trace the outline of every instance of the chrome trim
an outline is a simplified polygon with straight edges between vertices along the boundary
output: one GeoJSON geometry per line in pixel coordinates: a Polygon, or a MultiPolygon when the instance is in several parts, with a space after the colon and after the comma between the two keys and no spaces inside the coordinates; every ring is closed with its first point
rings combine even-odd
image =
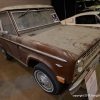
{"type": "Polygon", "coordinates": [[[63,62],[68,62],[66,60],[55,56],[41,51],[28,47],[23,45],[9,40],[4,38],[0,37],[1,38],[5,40],[13,43],[19,46],[21,46],[25,48],[29,49],[33,51],[41,54],[52,58],[63,62]]]}
{"type": "Polygon", "coordinates": [[[85,77],[88,73],[88,71],[85,71],[78,79],[75,83],[73,83],[69,90],[69,91],[71,95],[75,93],[81,86],[81,84],[85,77]]]}
{"type": "Polygon", "coordinates": [[[55,64],[56,66],[62,68],[60,67],[64,67],[63,66],[59,64],[55,64]]]}
{"type": "MultiPolygon", "coordinates": [[[[10,20],[12,25],[15,30],[16,35],[18,36],[17,30],[16,29],[14,25],[8,12],[7,10],[7,12],[9,19],[10,20]]],[[[10,23],[9,22],[9,24],[10,24],[10,23]]],[[[15,35],[15,34],[14,33],[14,35],[15,35]]]]}
{"type": "Polygon", "coordinates": [[[82,60],[86,63],[90,57],[94,55],[96,51],[100,49],[100,41],[94,45],[82,58],[80,59],[82,60]]]}

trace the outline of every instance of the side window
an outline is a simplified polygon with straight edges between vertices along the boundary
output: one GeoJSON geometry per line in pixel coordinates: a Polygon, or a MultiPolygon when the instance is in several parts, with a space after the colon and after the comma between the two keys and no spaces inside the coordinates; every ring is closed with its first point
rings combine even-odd
{"type": "Polygon", "coordinates": [[[76,19],[76,24],[96,24],[96,19],[95,15],[86,15],[77,17],[76,18],[75,21],[76,19]]]}
{"type": "Polygon", "coordinates": [[[86,23],[87,17],[83,16],[78,16],[80,17],[76,17],[75,22],[76,20],[76,24],[86,24],[87,22],[86,23]]]}
{"type": "Polygon", "coordinates": [[[13,27],[7,14],[5,13],[1,13],[0,15],[1,23],[0,23],[2,26],[3,31],[8,31],[9,34],[13,34],[16,35],[16,32],[15,32],[13,27]]]}

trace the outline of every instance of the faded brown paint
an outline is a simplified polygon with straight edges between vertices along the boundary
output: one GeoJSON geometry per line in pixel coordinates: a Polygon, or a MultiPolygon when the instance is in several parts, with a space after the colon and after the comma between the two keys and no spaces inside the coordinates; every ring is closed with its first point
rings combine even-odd
{"type": "Polygon", "coordinates": [[[64,50],[69,51],[79,56],[80,57],[83,52],[85,52],[93,45],[98,41],[100,37],[100,33],[99,30],[94,29],[96,30],[94,30],[90,28],[87,28],[75,26],[66,26],[58,25],[58,27],[53,29],[48,30],[50,29],[47,30],[49,31],[42,31],[42,34],[38,34],[40,31],[39,32],[37,31],[33,33],[37,34],[39,35],[37,35],[29,37],[28,35],[28,38],[41,42],[47,44],[60,48],[64,50]],[[90,37],[91,35],[91,39],[90,37]]]}
{"type": "MultiPolygon", "coordinates": [[[[51,71],[55,76],[55,77],[59,76],[65,79],[65,83],[71,83],[73,80],[74,73],[75,67],[77,60],[85,54],[91,47],[98,42],[100,38],[100,34],[99,30],[94,29],[90,28],[81,27],[77,26],[63,26],[58,22],[57,24],[53,24],[50,26],[48,25],[44,27],[36,29],[33,32],[33,29],[25,30],[27,31],[22,31],[21,33],[17,31],[19,35],[20,36],[16,36],[12,35],[11,36],[9,40],[9,34],[7,38],[5,36],[1,36],[0,39],[1,46],[11,55],[18,60],[23,63],[23,64],[28,66],[28,63],[30,59],[32,59],[45,64],[51,71]],[[7,48],[6,46],[7,44],[10,49],[12,49],[12,51],[11,52],[7,50],[7,48]],[[63,67],[58,67],[57,64],[61,65],[63,67]],[[8,43],[5,45],[5,40],[8,43]],[[37,35],[29,35],[32,34],[32,33],[37,35]],[[14,47],[14,52],[13,50],[12,47],[13,49],[14,47]],[[42,34],[39,34],[40,33],[42,34]]],[[[7,9],[10,16],[10,12],[8,8],[7,9]]],[[[14,22],[12,18],[11,18],[12,21],[14,25],[14,22]]],[[[15,10],[18,11],[18,9],[15,10]]],[[[48,6],[47,8],[49,8],[48,6]]],[[[42,7],[43,9],[43,6],[42,7]]],[[[45,9],[45,6],[44,7],[45,9]]]]}

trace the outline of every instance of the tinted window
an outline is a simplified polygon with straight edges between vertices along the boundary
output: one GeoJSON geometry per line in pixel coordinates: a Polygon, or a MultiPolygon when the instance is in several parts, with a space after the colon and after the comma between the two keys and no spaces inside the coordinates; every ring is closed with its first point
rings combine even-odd
{"type": "Polygon", "coordinates": [[[76,24],[96,24],[96,19],[95,15],[84,15],[86,16],[82,16],[76,17],[76,24]]]}

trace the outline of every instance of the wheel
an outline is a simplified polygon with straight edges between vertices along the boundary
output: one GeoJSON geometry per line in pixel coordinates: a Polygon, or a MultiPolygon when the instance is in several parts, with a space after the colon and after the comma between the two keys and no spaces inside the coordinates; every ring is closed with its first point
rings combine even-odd
{"type": "Polygon", "coordinates": [[[2,48],[1,47],[1,51],[4,56],[6,59],[7,60],[11,60],[13,58],[2,48]]]}
{"type": "Polygon", "coordinates": [[[45,91],[52,94],[56,94],[61,90],[62,84],[60,82],[59,83],[55,77],[47,67],[41,63],[40,63],[36,65],[33,72],[34,76],[35,79],[41,88],[45,91]]]}

